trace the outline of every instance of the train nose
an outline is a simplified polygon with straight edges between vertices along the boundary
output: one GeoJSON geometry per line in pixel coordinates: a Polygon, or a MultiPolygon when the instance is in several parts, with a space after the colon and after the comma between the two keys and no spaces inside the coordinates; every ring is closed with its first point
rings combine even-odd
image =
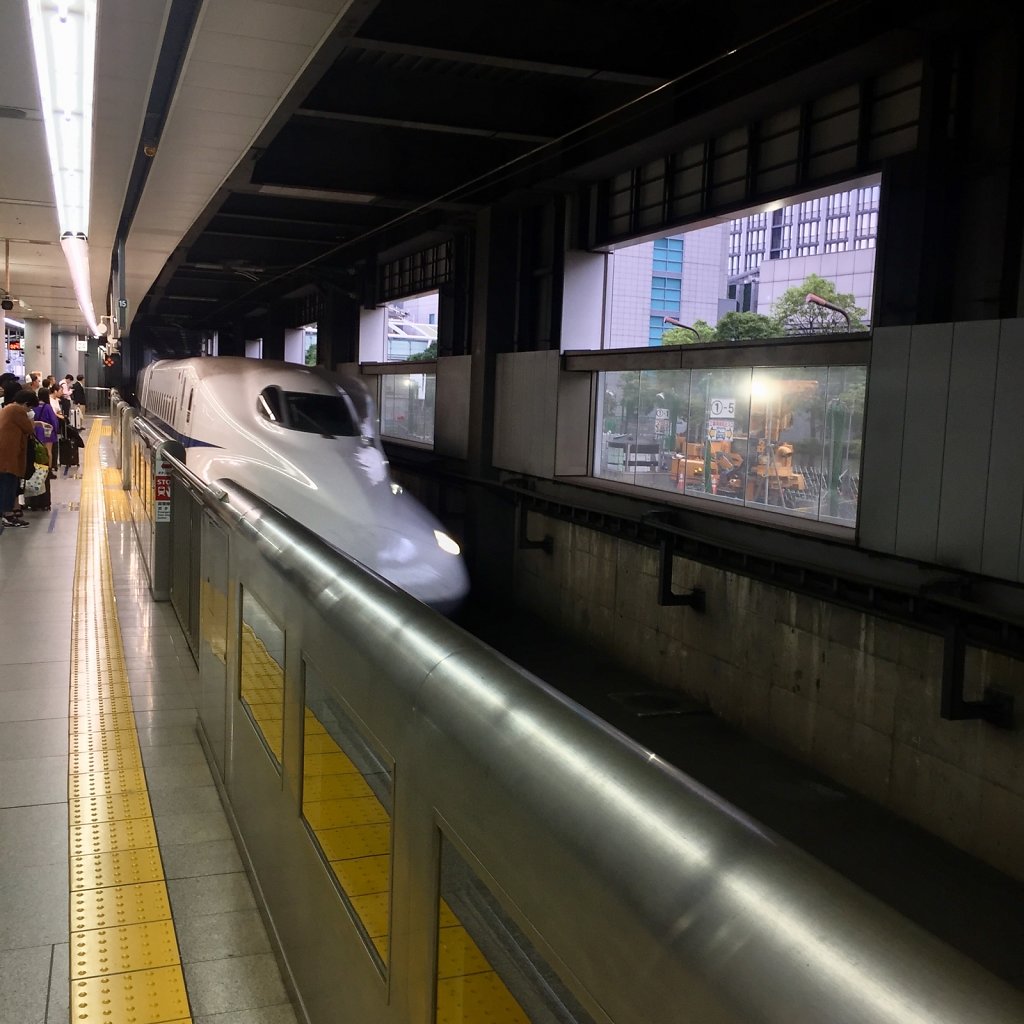
{"type": "Polygon", "coordinates": [[[440,529],[401,530],[380,526],[373,529],[374,549],[372,559],[367,563],[383,577],[444,614],[454,611],[468,593],[469,579],[457,543],[440,529]]]}

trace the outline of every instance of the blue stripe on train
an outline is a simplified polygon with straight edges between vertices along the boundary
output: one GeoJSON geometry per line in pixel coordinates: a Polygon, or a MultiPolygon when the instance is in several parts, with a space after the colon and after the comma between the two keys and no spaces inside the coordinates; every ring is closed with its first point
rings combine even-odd
{"type": "Polygon", "coordinates": [[[159,417],[149,412],[144,412],[145,417],[149,420],[171,439],[177,441],[186,449],[194,447],[206,447],[221,448],[222,446],[185,435],[177,431],[159,417]]]}

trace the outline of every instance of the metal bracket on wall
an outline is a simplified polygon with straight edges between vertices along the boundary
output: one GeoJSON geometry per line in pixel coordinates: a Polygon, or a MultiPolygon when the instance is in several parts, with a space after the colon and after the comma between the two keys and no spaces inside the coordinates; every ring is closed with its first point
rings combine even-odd
{"type": "Polygon", "coordinates": [[[546,535],[540,540],[529,540],[528,535],[528,510],[525,502],[520,502],[517,524],[517,545],[519,549],[525,550],[538,549],[542,550],[547,554],[553,554],[553,536],[546,535]]]}
{"type": "Polygon", "coordinates": [[[699,587],[683,594],[674,593],[672,589],[673,559],[673,545],[670,539],[662,536],[659,543],[659,585],[658,604],[664,606],[690,606],[696,611],[702,613],[706,610],[705,591],[699,587]]]}
{"type": "Polygon", "coordinates": [[[947,627],[944,638],[944,655],[940,713],[942,718],[952,720],[982,719],[996,726],[1009,729],[1013,727],[1014,700],[1013,695],[987,687],[981,700],[968,700],[964,698],[965,665],[967,645],[964,628],[960,623],[952,622],[947,627]]]}

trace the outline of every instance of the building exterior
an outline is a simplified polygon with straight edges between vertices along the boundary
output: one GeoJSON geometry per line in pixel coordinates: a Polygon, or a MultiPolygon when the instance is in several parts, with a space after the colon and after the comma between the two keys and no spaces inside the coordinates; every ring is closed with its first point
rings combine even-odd
{"type": "Polygon", "coordinates": [[[855,305],[868,311],[865,322],[870,320],[880,187],[877,183],[790,204],[695,230],[619,249],[609,256],[609,279],[612,298],[605,348],[660,346],[667,316],[689,325],[701,320],[713,326],[727,311],[754,312],[768,315],[783,292],[814,274],[833,282],[840,294],[854,294],[855,305]]]}

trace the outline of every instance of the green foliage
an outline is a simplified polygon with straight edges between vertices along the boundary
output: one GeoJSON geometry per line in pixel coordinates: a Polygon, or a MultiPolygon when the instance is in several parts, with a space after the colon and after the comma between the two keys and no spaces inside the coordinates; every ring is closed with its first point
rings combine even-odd
{"type": "Polygon", "coordinates": [[[851,293],[838,293],[834,283],[815,274],[810,274],[801,285],[788,288],[774,304],[772,312],[785,334],[829,334],[866,329],[863,320],[868,311],[856,306],[856,297],[851,293]],[[849,326],[842,315],[832,310],[806,301],[806,297],[810,292],[842,308],[849,317],[849,326]]]}
{"type": "Polygon", "coordinates": [[[766,315],[750,312],[731,312],[724,315],[715,328],[702,319],[694,322],[692,331],[678,327],[670,328],[662,334],[661,345],[685,345],[710,342],[723,342],[739,341],[780,336],[783,332],[777,320],[766,315]]]}
{"type": "Polygon", "coordinates": [[[685,345],[707,342],[715,340],[715,329],[701,319],[693,324],[693,330],[677,327],[671,327],[663,332],[661,342],[662,346],[685,345]]]}
{"type": "Polygon", "coordinates": [[[724,341],[738,341],[776,337],[783,333],[780,325],[775,318],[754,312],[730,312],[721,317],[715,329],[717,340],[724,341]]]}
{"type": "Polygon", "coordinates": [[[437,340],[431,342],[423,352],[416,354],[410,355],[406,361],[414,362],[417,361],[432,361],[437,359],[437,340]]]}
{"type": "Polygon", "coordinates": [[[306,348],[304,360],[306,366],[317,366],[317,345],[315,341],[306,348]]]}

